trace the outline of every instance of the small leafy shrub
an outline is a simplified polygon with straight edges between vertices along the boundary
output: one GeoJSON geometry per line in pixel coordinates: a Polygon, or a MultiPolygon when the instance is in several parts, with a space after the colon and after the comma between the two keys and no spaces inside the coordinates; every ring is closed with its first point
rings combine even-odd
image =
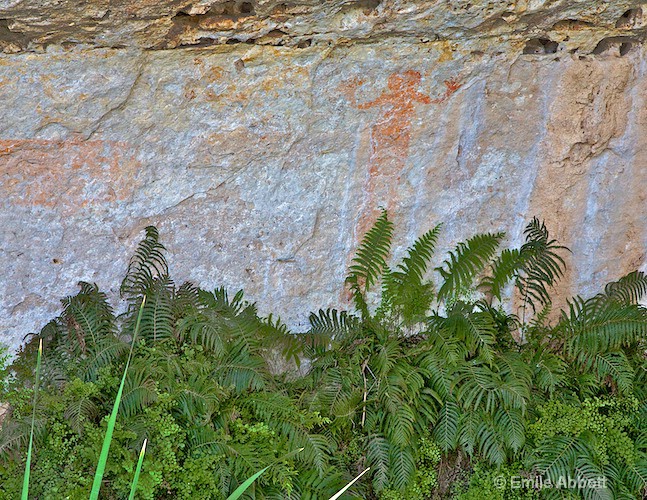
{"type": "Polygon", "coordinates": [[[120,289],[126,312],[118,316],[96,284],[80,283],[79,294],[63,299],[63,310],[21,349],[4,381],[3,398],[11,409],[0,430],[0,497],[17,498],[31,423],[36,346],[42,338],[45,347],[36,413],[31,492],[35,498],[87,498],[111,410],[125,366],[143,298],[141,326],[133,350],[101,492],[106,499],[126,498],[144,439],[148,442],[137,498],[224,499],[256,472],[270,466],[245,494],[247,498],[321,499],[332,495],[369,466],[370,471],[347,491],[345,498],[424,499],[452,496],[460,499],[611,498],[642,498],[647,492],[647,311],[639,302],[647,291],[647,278],[637,271],[621,278],[591,298],[573,297],[563,311],[553,311],[551,295],[565,269],[566,249],[550,238],[546,226],[534,218],[525,229],[525,242],[517,248],[501,249],[504,233],[480,234],[458,245],[432,270],[439,225],[415,240],[400,263],[389,263],[393,226],[384,212],[359,246],[346,281],[352,297],[353,311],[329,309],[311,313],[309,331],[294,335],[276,317],[261,317],[240,291],[231,297],[225,289],[205,290],[188,283],[177,286],[171,278],[157,230],[150,226],[131,261],[120,289]],[[562,476],[582,481],[602,477],[605,488],[540,488],[530,483],[519,489],[496,487],[502,477],[509,485],[515,476],[557,482],[562,476]],[[459,457],[465,481],[451,492],[440,483],[450,457],[459,457]],[[292,368],[277,374],[275,359],[292,368]]]}

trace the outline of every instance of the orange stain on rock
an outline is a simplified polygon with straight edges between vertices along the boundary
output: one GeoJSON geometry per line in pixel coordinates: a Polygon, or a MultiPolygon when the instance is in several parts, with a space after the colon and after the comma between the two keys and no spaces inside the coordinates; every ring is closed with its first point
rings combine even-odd
{"type": "Polygon", "coordinates": [[[219,81],[223,79],[225,72],[223,68],[219,66],[213,66],[203,71],[203,77],[206,81],[210,83],[214,83],[219,81]]]}
{"type": "Polygon", "coordinates": [[[370,138],[370,154],[368,162],[368,177],[365,187],[366,199],[356,235],[361,236],[371,227],[378,215],[378,202],[387,209],[393,209],[396,203],[401,173],[405,165],[411,141],[412,122],[417,104],[441,104],[460,88],[460,83],[454,79],[444,81],[446,91],[439,97],[433,98],[418,91],[422,76],[416,71],[410,70],[400,73],[393,73],[387,81],[388,90],[372,101],[361,103],[356,103],[355,90],[364,81],[355,80],[339,90],[351,97],[351,102],[359,109],[364,110],[376,107],[382,110],[376,123],[371,127],[370,138]]]}
{"type": "Polygon", "coordinates": [[[139,185],[137,175],[140,165],[135,156],[135,151],[123,142],[96,140],[56,140],[18,139],[14,140],[0,140],[0,194],[7,204],[25,206],[36,206],[62,210],[67,214],[86,208],[103,204],[129,200],[139,185]]]}

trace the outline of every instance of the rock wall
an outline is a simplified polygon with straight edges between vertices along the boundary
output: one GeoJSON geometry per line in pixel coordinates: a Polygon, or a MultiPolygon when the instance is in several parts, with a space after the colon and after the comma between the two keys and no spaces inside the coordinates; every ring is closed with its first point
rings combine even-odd
{"type": "Polygon", "coordinates": [[[362,230],[371,224],[380,205],[390,208],[396,223],[397,254],[419,234],[441,221],[445,224],[440,249],[481,231],[506,230],[511,243],[521,242],[523,225],[534,215],[544,218],[555,236],[574,251],[562,293],[594,293],[599,285],[637,268],[645,269],[647,173],[647,89],[642,6],[634,2],[556,1],[403,1],[395,0],[259,2],[179,1],[93,2],[81,10],[72,2],[0,0],[0,166],[0,340],[16,348],[25,334],[37,330],[60,309],[58,299],[75,291],[78,280],[92,281],[115,293],[144,226],[158,225],[174,277],[207,286],[243,287],[263,312],[276,312],[294,328],[303,328],[310,310],[341,304],[344,272],[362,230]]]}

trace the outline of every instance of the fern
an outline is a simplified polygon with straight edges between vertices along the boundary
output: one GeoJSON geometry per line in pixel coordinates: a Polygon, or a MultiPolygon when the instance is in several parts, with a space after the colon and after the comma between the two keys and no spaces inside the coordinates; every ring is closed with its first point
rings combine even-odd
{"type": "Polygon", "coordinates": [[[138,368],[140,369],[131,369],[125,382],[120,407],[120,413],[127,417],[130,417],[140,412],[146,407],[150,405],[156,401],[158,396],[155,382],[150,376],[146,369],[138,368]]]}
{"type": "MultiPolygon", "coordinates": [[[[97,285],[82,283],[80,293],[64,300],[62,314],[44,327],[40,335],[51,354],[43,366],[43,384],[51,393],[37,412],[34,441],[36,471],[61,449],[69,450],[71,474],[77,474],[78,450],[88,453],[101,429],[98,417],[108,409],[134,333],[135,305],[145,298],[139,330],[141,341],[132,343],[133,361],[124,380],[114,452],[130,465],[144,438],[151,442],[140,485],[158,496],[185,496],[200,491],[182,476],[187,471],[210,484],[204,489],[226,498],[259,470],[266,470],[249,488],[255,498],[328,498],[369,466],[369,473],[353,484],[352,494],[366,498],[408,498],[435,480],[433,466],[420,459],[423,447],[443,451],[442,467],[468,460],[476,469],[482,462],[491,470],[523,461],[527,471],[555,480],[560,474],[584,479],[603,475],[610,483],[609,491],[571,491],[585,498],[641,498],[647,487],[647,361],[647,309],[639,304],[647,289],[647,278],[639,271],[624,276],[590,299],[574,297],[556,321],[552,320],[550,294],[564,272],[563,247],[550,238],[544,224],[535,219],[526,228],[522,247],[497,252],[504,233],[478,235],[457,246],[437,270],[441,277],[438,293],[427,276],[440,231],[439,225],[417,239],[394,268],[388,261],[394,227],[384,211],[361,243],[346,280],[351,289],[357,314],[331,309],[310,313],[310,328],[297,336],[277,316],[262,317],[241,291],[231,295],[222,287],[209,292],[187,282],[177,289],[170,277],[157,230],[149,227],[131,262],[121,290],[127,312],[118,318],[97,285]],[[509,291],[513,284],[520,292],[524,316],[510,315],[509,291]],[[147,470],[164,471],[163,488],[148,474],[147,470]],[[64,441],[53,450],[47,435],[53,431],[64,441]],[[535,312],[526,323],[525,309],[535,312]]],[[[1,480],[20,459],[26,444],[25,406],[20,396],[13,396],[14,411],[0,426],[1,480]]],[[[20,386],[33,375],[34,341],[20,353],[12,368],[20,386]]],[[[120,467],[105,471],[104,494],[121,499],[120,485],[126,483],[120,467]]],[[[56,491],[72,495],[58,482],[56,491]]]]}
{"type": "Polygon", "coordinates": [[[413,451],[408,447],[395,446],[391,445],[389,452],[389,463],[391,475],[391,483],[397,490],[405,490],[408,485],[412,482],[416,469],[415,457],[413,451]]]}
{"type": "Polygon", "coordinates": [[[577,297],[570,301],[568,314],[564,310],[556,330],[564,337],[567,353],[584,360],[589,354],[609,351],[618,349],[636,342],[647,335],[647,309],[636,305],[623,305],[613,301],[600,301],[599,296],[588,300],[577,297]]]}
{"type": "Polygon", "coordinates": [[[99,409],[91,394],[79,394],[73,399],[66,402],[64,416],[71,428],[80,434],[83,431],[85,422],[93,420],[99,413],[99,409]]]}
{"type": "Polygon", "coordinates": [[[448,312],[447,317],[443,318],[436,316],[435,321],[435,326],[445,331],[452,337],[462,343],[470,354],[480,354],[488,363],[493,360],[497,331],[494,319],[488,312],[482,311],[472,311],[472,305],[457,301],[448,312]]]}
{"type": "Polygon", "coordinates": [[[168,266],[164,255],[165,247],[159,241],[159,234],[157,229],[151,225],[145,228],[145,237],[138,245],[134,255],[130,261],[126,275],[121,285],[120,290],[121,295],[125,297],[132,297],[143,294],[152,284],[154,279],[158,277],[163,277],[168,275],[168,266]]]}
{"type": "Polygon", "coordinates": [[[434,296],[433,283],[424,280],[428,265],[433,255],[440,231],[442,225],[438,225],[416,240],[408,250],[407,255],[394,271],[386,274],[384,282],[381,307],[393,314],[401,314],[404,324],[410,324],[424,317],[425,313],[429,310],[434,296]]]}
{"type": "Polygon", "coordinates": [[[433,432],[433,437],[442,449],[447,452],[454,450],[457,444],[459,425],[461,414],[458,404],[453,399],[447,399],[440,412],[439,418],[433,432]]]}
{"type": "Polygon", "coordinates": [[[390,460],[390,451],[391,447],[388,441],[382,436],[377,434],[367,436],[366,451],[367,463],[371,468],[374,486],[377,491],[381,491],[389,484],[390,460]]]}
{"type": "Polygon", "coordinates": [[[557,244],[556,240],[550,239],[548,231],[544,223],[534,217],[524,231],[526,241],[519,252],[523,260],[523,275],[519,276],[516,284],[521,293],[523,301],[523,310],[525,315],[526,306],[530,305],[535,312],[537,303],[544,305],[550,302],[549,289],[553,287],[558,279],[562,277],[566,266],[564,259],[560,256],[560,252],[569,250],[565,247],[557,244]]]}
{"type": "Polygon", "coordinates": [[[504,233],[489,233],[481,235],[474,236],[465,243],[459,243],[454,251],[449,252],[449,257],[444,262],[443,266],[435,268],[444,280],[438,292],[439,300],[451,301],[457,299],[468,290],[476,276],[482,272],[494,254],[504,236],[504,233]]]}
{"type": "Polygon", "coordinates": [[[390,252],[393,232],[393,223],[389,221],[387,213],[384,209],[373,227],[367,232],[359,246],[353,259],[346,281],[349,285],[355,305],[364,316],[368,315],[365,295],[387,269],[386,259],[390,252]]]}
{"type": "Polygon", "coordinates": [[[162,279],[153,279],[150,284],[146,292],[147,297],[146,304],[142,313],[141,328],[141,337],[154,342],[172,337],[174,334],[175,319],[173,313],[173,283],[167,278],[162,279]]]}
{"type": "Polygon", "coordinates": [[[99,291],[97,285],[84,282],[78,282],[81,289],[77,295],[68,297],[62,301],[64,309],[61,319],[62,323],[67,326],[67,339],[66,346],[73,353],[77,355],[85,354],[87,350],[98,344],[101,340],[115,332],[115,317],[112,307],[108,304],[106,294],[99,291]]]}
{"type": "Polygon", "coordinates": [[[636,304],[642,299],[647,292],[647,277],[643,272],[635,271],[628,274],[616,281],[606,285],[602,297],[625,306],[636,304]]]}

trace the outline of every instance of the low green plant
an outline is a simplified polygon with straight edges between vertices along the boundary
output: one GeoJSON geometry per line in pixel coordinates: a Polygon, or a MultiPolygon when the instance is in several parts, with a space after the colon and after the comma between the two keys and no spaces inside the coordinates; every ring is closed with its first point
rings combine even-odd
{"type": "Polygon", "coordinates": [[[0,496],[16,498],[28,453],[29,435],[33,436],[30,497],[86,499],[92,491],[100,457],[106,458],[100,496],[107,499],[128,497],[137,478],[135,498],[223,499],[230,497],[308,499],[330,498],[348,486],[339,498],[426,499],[451,494],[447,477],[467,477],[452,494],[458,498],[550,498],[561,495],[580,497],[642,498],[647,492],[647,310],[639,302],[647,291],[647,278],[640,272],[629,273],[590,298],[573,297],[563,311],[555,311],[550,297],[565,269],[566,249],[550,238],[547,227],[535,218],[526,226],[524,242],[516,248],[501,249],[504,233],[481,234],[459,244],[442,259],[435,259],[435,249],[441,229],[438,225],[416,240],[399,263],[389,262],[394,228],[385,211],[360,244],[346,280],[354,310],[321,310],[310,315],[310,329],[295,335],[276,317],[261,317],[240,291],[231,297],[225,289],[205,290],[188,283],[177,286],[171,278],[158,231],[150,226],[131,261],[120,289],[126,312],[118,316],[96,284],[80,283],[80,292],[63,300],[63,311],[17,353],[4,397],[12,410],[0,429],[0,496]],[[602,477],[607,488],[550,489],[531,486],[500,491],[493,480],[500,476],[510,482],[514,476],[554,481],[563,475],[580,480],[602,477]],[[33,379],[39,341],[47,353],[42,362],[38,403],[25,384],[33,379]],[[277,374],[276,357],[289,369],[277,374]],[[451,471],[450,463],[460,464],[462,471],[451,471]],[[104,446],[111,425],[110,449],[104,446]]]}

